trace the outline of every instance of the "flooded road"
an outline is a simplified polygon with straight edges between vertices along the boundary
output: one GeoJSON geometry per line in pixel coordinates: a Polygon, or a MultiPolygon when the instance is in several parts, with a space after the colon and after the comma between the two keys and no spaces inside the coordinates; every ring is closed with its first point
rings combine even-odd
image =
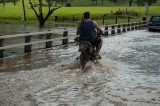
{"type": "Polygon", "coordinates": [[[102,59],[95,63],[89,62],[86,67],[85,72],[82,72],[79,68],[79,62],[75,59],[79,54],[77,45],[70,45],[69,47],[61,48],[54,48],[51,50],[44,50],[36,52],[23,56],[15,56],[11,57],[1,60],[0,67],[0,106],[160,106],[160,33],[154,33],[148,32],[144,30],[134,31],[125,33],[121,35],[116,36],[103,39],[103,47],[101,51],[102,59]]]}

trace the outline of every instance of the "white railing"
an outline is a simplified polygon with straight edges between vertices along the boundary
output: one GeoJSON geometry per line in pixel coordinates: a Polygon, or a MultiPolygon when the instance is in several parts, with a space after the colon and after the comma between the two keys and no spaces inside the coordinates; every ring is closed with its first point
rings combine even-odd
{"type": "MultiPolygon", "coordinates": [[[[24,46],[24,52],[27,53],[32,51],[32,45],[36,44],[45,43],[46,43],[46,47],[44,48],[51,48],[53,46],[52,43],[53,41],[62,40],[62,44],[60,45],[65,45],[69,43],[70,43],[72,42],[68,42],[68,31],[64,31],[63,34],[63,36],[58,38],[51,38],[51,35],[55,32],[53,31],[48,30],[48,31],[39,32],[27,33],[20,34],[8,35],[0,36],[0,58],[3,58],[4,56],[4,51],[7,49],[16,48],[22,46],[24,46]],[[25,38],[25,42],[20,44],[9,45],[3,46],[3,41],[6,39],[18,38],[19,37],[23,37],[25,38]],[[46,39],[45,40],[33,41],[31,43],[31,38],[32,36],[36,36],[37,35],[41,35],[46,36],[46,39]]],[[[121,34],[122,32],[126,32],[131,30],[142,29],[147,28],[148,23],[145,21],[141,21],[143,22],[126,23],[122,24],[117,24],[109,25],[105,26],[105,36],[108,37],[110,35],[121,34]]],[[[76,35],[75,34],[74,38],[78,38],[80,36],[76,35]]],[[[79,40],[77,40],[73,39],[75,42],[79,40]]]]}

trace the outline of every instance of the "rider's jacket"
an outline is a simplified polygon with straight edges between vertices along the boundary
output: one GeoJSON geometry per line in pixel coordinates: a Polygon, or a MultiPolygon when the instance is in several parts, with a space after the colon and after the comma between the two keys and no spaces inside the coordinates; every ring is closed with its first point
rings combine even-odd
{"type": "Polygon", "coordinates": [[[96,32],[94,26],[93,21],[89,20],[82,20],[80,26],[80,41],[87,41],[94,42],[96,36],[96,32]]]}

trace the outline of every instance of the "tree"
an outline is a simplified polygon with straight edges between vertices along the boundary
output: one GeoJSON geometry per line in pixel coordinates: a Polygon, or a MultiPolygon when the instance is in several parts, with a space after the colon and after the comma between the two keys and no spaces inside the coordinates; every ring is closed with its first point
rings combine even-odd
{"type": "Polygon", "coordinates": [[[134,0],[128,0],[129,2],[129,3],[130,8],[134,0]]]}
{"type": "Polygon", "coordinates": [[[26,21],[26,12],[25,7],[24,0],[22,0],[23,11],[24,15],[24,21],[26,21]]]}
{"type": "Polygon", "coordinates": [[[44,25],[46,21],[52,13],[56,10],[62,6],[57,7],[53,7],[51,4],[51,0],[48,0],[48,5],[47,3],[48,11],[48,12],[46,16],[45,17],[42,10],[43,6],[47,6],[43,4],[42,1],[43,0],[38,0],[38,5],[35,1],[34,3],[34,0],[29,0],[29,2],[31,6],[32,9],[36,15],[37,19],[38,19],[40,28],[42,28],[44,25]]]}
{"type": "Polygon", "coordinates": [[[104,3],[104,0],[102,0],[102,7],[104,3]]]}

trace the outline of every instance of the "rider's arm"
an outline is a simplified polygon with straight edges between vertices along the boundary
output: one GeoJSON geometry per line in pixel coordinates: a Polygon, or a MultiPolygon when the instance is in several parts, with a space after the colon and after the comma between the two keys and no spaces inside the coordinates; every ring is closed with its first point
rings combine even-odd
{"type": "Polygon", "coordinates": [[[101,28],[100,28],[96,22],[97,21],[93,21],[94,26],[98,32],[102,35],[104,35],[104,33],[101,28]]]}

